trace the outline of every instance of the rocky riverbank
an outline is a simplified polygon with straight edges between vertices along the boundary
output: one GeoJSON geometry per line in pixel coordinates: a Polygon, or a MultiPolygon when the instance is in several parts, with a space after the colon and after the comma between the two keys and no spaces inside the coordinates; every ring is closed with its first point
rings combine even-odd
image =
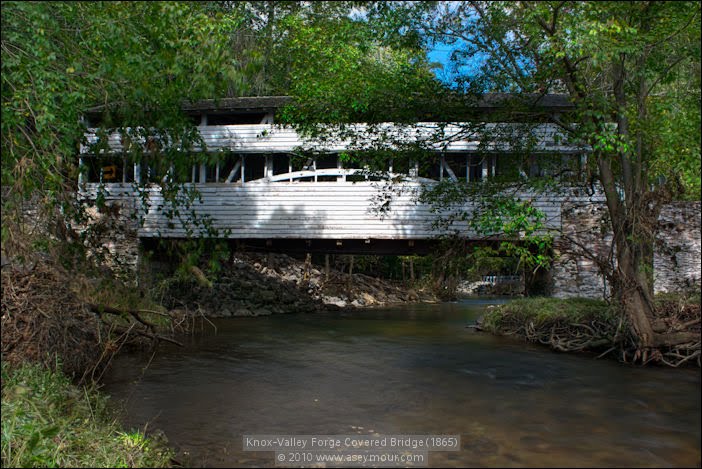
{"type": "Polygon", "coordinates": [[[379,306],[421,301],[437,301],[433,294],[404,287],[395,283],[361,274],[347,274],[330,268],[328,276],[324,268],[281,254],[237,253],[223,270],[207,284],[194,278],[174,278],[163,282],[160,294],[165,307],[171,309],[181,308],[210,317],[255,316],[296,312],[317,312],[331,309],[379,306]]]}

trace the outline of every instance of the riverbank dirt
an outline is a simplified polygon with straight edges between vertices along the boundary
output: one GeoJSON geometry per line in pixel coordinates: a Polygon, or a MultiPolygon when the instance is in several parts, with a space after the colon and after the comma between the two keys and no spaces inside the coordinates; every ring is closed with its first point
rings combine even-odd
{"type": "Polygon", "coordinates": [[[131,288],[103,272],[87,267],[67,267],[59,261],[61,256],[37,255],[30,259],[8,261],[3,257],[2,277],[2,359],[11,367],[27,362],[40,363],[50,369],[60,368],[76,380],[96,378],[119,350],[152,346],[161,341],[175,342],[174,333],[185,332],[193,327],[197,318],[241,316],[258,316],[281,313],[316,312],[333,309],[378,306],[415,301],[436,301],[431,294],[414,291],[392,283],[360,274],[348,275],[331,269],[328,276],[310,263],[282,255],[238,253],[215,279],[175,276],[162,281],[158,288],[149,292],[131,288]]]}
{"type": "Polygon", "coordinates": [[[329,275],[316,265],[281,254],[237,253],[216,277],[203,283],[196,278],[173,277],[161,283],[156,295],[168,309],[184,309],[190,312],[194,311],[209,317],[254,316],[298,312],[317,312],[331,309],[381,306],[421,301],[437,301],[436,297],[428,292],[414,290],[395,283],[361,274],[350,275],[330,268],[329,275]]]}

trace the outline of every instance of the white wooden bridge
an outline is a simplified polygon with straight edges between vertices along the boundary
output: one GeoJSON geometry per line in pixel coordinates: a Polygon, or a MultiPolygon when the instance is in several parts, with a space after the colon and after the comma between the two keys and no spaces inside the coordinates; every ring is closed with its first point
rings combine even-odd
{"type": "MultiPolygon", "coordinates": [[[[358,168],[343,168],[338,154],[350,147],[349,141],[336,141],[320,147],[319,142],[305,140],[292,129],[268,123],[208,125],[207,114],[203,113],[199,131],[204,144],[192,150],[211,154],[213,163],[193,166],[188,181],[180,181],[184,189],[196,189],[200,198],[188,209],[180,208],[180,216],[173,216],[174,208],[163,198],[159,184],[149,184],[149,169],[122,157],[124,140],[117,132],[109,135],[100,152],[91,152],[90,147],[98,142],[97,129],[89,129],[86,135],[88,144],[81,149],[81,196],[93,200],[100,189],[108,203],[130,205],[144,219],[137,232],[140,238],[184,238],[189,236],[216,237],[237,240],[256,240],[270,244],[277,240],[322,241],[339,246],[353,242],[369,245],[385,241],[401,241],[409,243],[436,238],[441,233],[433,227],[439,216],[429,205],[417,203],[417,196],[423,185],[430,185],[447,178],[467,184],[479,184],[499,172],[501,156],[512,151],[508,143],[493,144],[482,149],[479,139],[459,125],[442,126],[445,136],[455,136],[435,143],[431,140],[439,124],[429,123],[403,127],[386,124],[383,131],[397,134],[407,141],[415,141],[436,152],[436,164],[427,170],[414,161],[401,169],[388,160],[387,172],[373,174],[358,168]],[[194,218],[206,222],[207,229],[192,222],[194,218]],[[143,194],[148,195],[148,207],[140,203],[143,194]],[[386,197],[391,186],[392,198],[386,197]],[[296,158],[301,152],[309,156],[296,158]]],[[[588,150],[569,144],[554,125],[541,124],[532,128],[530,136],[536,143],[532,150],[535,155],[557,154],[579,161],[588,150]]],[[[523,197],[532,199],[533,204],[546,214],[548,223],[557,229],[560,225],[562,196],[531,197],[525,193],[523,197]]],[[[465,221],[451,227],[470,239],[465,221]]],[[[489,127],[510,126],[518,131],[519,124],[488,124],[489,127]]],[[[356,129],[363,133],[365,125],[359,124],[356,129]]],[[[135,142],[146,147],[149,143],[143,140],[135,142]]],[[[456,209],[472,210],[469,206],[456,209]]]]}
{"type": "MultiPolygon", "coordinates": [[[[388,254],[427,253],[436,248],[436,236],[457,231],[469,243],[489,242],[468,231],[466,222],[457,222],[448,230],[434,230],[434,223],[444,214],[435,213],[430,206],[416,202],[420,189],[448,178],[460,184],[481,184],[502,172],[515,143],[530,141],[528,177],[539,173],[540,162],[549,157],[571,163],[570,170],[582,172],[589,149],[568,143],[555,126],[538,124],[525,131],[521,124],[490,122],[485,130],[514,130],[512,137],[487,145],[461,125],[418,124],[412,127],[381,125],[381,129],[403,142],[419,142],[430,151],[433,166],[388,161],[384,173],[376,174],[343,165],[338,153],[351,149],[352,142],[335,139],[323,146],[303,138],[292,129],[274,125],[275,110],[285,103],[285,97],[257,97],[202,101],[184,106],[184,112],[197,123],[203,144],[193,150],[207,155],[206,163],[186,169],[187,176],[180,175],[181,196],[193,188],[200,194],[189,207],[173,207],[165,200],[155,171],[132,160],[119,133],[109,134],[96,150],[98,122],[101,110],[86,114],[88,129],[80,155],[79,197],[95,201],[99,194],[113,209],[105,212],[118,215],[117,224],[107,225],[121,233],[103,233],[105,248],[125,266],[137,267],[141,244],[148,248],[161,238],[210,237],[223,238],[252,249],[303,253],[388,254]],[[436,128],[443,127],[446,139],[433,141],[436,128]],[[135,215],[144,223],[135,223],[130,215],[135,215]],[[386,198],[391,181],[391,198],[386,198]]],[[[568,195],[517,194],[545,212],[547,225],[568,234],[553,245],[557,251],[574,239],[603,256],[610,255],[609,234],[601,233],[598,221],[605,210],[601,194],[579,194],[571,191],[568,195]]],[[[655,291],[672,291],[680,284],[699,285],[699,203],[688,216],[682,207],[669,206],[662,226],[676,253],[672,262],[668,251],[654,254],[655,291]],[[691,235],[677,229],[689,222],[693,227],[691,235]]],[[[601,297],[604,279],[593,260],[564,256],[557,259],[552,268],[553,294],[560,297],[582,296],[601,297]]],[[[556,114],[568,110],[570,105],[562,95],[537,96],[534,102],[538,113],[556,114]]],[[[479,103],[487,122],[503,97],[479,103]]],[[[147,153],[151,142],[138,138],[131,142],[147,153]]],[[[455,209],[469,213],[476,208],[469,202],[455,209]]],[[[100,216],[95,208],[88,210],[99,220],[100,216]]],[[[359,133],[368,130],[362,125],[356,126],[359,133]]],[[[174,142],[155,142],[162,147],[174,142]]]]}

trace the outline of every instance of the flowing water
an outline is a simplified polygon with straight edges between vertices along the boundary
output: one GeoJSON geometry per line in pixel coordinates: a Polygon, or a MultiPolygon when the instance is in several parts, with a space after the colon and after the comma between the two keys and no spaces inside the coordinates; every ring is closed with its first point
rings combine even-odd
{"type": "Polygon", "coordinates": [[[453,434],[462,436],[460,452],[429,452],[429,467],[552,467],[595,466],[659,467],[700,466],[701,429],[700,370],[641,369],[587,356],[561,354],[510,339],[479,333],[465,327],[484,311],[485,304],[467,301],[459,303],[425,304],[394,308],[217,320],[217,332],[210,328],[187,341],[186,347],[162,346],[144,372],[144,356],[124,356],[115,363],[106,381],[106,391],[116,399],[125,399],[127,425],[162,429],[179,453],[176,458],[193,466],[273,467],[274,452],[242,452],[242,436],[257,434],[290,435],[348,435],[453,434]]]}

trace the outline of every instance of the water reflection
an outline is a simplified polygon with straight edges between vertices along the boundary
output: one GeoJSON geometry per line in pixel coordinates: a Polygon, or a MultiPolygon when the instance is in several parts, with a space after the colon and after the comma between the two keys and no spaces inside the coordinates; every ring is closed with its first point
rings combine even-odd
{"type": "Polygon", "coordinates": [[[241,437],[245,434],[462,434],[462,451],[430,453],[431,467],[539,466],[550,467],[595,466],[694,466],[700,463],[700,370],[639,369],[586,357],[559,354],[503,338],[480,334],[464,328],[481,314],[485,305],[464,302],[316,315],[307,314],[216,321],[218,331],[192,338],[185,348],[165,347],[141,377],[142,357],[121,358],[109,377],[107,391],[117,398],[127,398],[128,424],[163,428],[172,443],[191,457],[190,464],[216,466],[274,466],[273,453],[241,452],[241,437]]]}

